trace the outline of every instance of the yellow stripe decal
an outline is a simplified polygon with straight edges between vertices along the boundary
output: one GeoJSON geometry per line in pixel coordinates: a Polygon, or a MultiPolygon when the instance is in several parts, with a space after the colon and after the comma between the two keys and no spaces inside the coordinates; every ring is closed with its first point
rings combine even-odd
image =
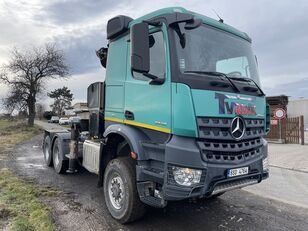
{"type": "Polygon", "coordinates": [[[116,118],[106,117],[103,119],[110,121],[122,123],[124,123],[124,120],[116,118]]]}
{"type": "Polygon", "coordinates": [[[115,118],[105,117],[105,120],[116,122],[123,123],[136,126],[146,128],[153,130],[154,130],[166,133],[171,133],[171,129],[167,128],[163,128],[147,124],[137,122],[128,120],[124,120],[115,118]]]}
{"type": "Polygon", "coordinates": [[[162,132],[167,133],[171,133],[171,130],[168,128],[163,128],[147,124],[136,122],[128,120],[124,120],[124,123],[137,126],[146,128],[162,132]]]}

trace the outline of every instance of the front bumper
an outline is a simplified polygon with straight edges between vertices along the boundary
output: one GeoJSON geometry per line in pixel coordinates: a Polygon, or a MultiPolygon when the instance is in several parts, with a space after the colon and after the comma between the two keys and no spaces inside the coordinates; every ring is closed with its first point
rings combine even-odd
{"type": "Polygon", "coordinates": [[[225,163],[227,162],[213,164],[203,160],[200,150],[196,144],[195,139],[176,136],[173,136],[169,143],[166,145],[165,154],[165,171],[164,181],[162,193],[163,198],[168,201],[175,200],[179,200],[196,197],[208,197],[214,194],[238,188],[241,188],[253,184],[259,183],[268,177],[268,172],[263,171],[262,161],[267,155],[267,146],[266,142],[263,142],[263,146],[260,154],[248,160],[244,160],[240,163],[225,163]],[[200,169],[203,171],[200,183],[190,187],[178,185],[173,179],[171,168],[171,166],[179,166],[200,169]],[[227,178],[227,169],[240,168],[241,167],[248,167],[249,171],[248,175],[229,178],[227,178]]]}

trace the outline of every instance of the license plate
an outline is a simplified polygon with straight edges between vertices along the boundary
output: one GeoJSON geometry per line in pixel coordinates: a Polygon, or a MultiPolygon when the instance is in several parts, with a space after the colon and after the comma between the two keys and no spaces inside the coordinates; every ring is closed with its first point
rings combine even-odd
{"type": "Polygon", "coordinates": [[[243,168],[229,169],[227,172],[227,176],[229,177],[233,177],[237,176],[244,175],[248,174],[248,167],[241,167],[243,168]]]}

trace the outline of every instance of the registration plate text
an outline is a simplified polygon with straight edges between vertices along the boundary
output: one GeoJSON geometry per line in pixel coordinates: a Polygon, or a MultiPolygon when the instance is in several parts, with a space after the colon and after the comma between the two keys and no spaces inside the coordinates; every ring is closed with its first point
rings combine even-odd
{"type": "Polygon", "coordinates": [[[229,177],[233,177],[237,176],[244,175],[248,174],[248,167],[241,167],[243,168],[230,169],[228,170],[227,175],[229,177]]]}

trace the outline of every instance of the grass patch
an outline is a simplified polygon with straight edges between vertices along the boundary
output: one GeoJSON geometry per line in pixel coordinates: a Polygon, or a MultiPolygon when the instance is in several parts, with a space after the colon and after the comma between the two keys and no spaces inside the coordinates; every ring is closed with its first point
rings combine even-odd
{"type": "MultiPolygon", "coordinates": [[[[47,231],[54,230],[54,226],[52,220],[49,215],[47,208],[40,202],[39,197],[46,196],[52,196],[57,195],[57,191],[47,188],[40,188],[29,182],[20,179],[7,169],[0,169],[0,230],[3,228],[8,228],[13,231],[47,231]]],[[[42,131],[38,126],[30,127],[24,122],[18,121],[0,120],[0,162],[1,160],[1,153],[3,158],[12,150],[17,143],[25,141],[42,132],[42,131]]]]}
{"type": "Polygon", "coordinates": [[[41,133],[43,131],[37,126],[29,127],[25,122],[16,120],[12,121],[8,120],[0,120],[0,154],[1,154],[5,153],[13,148],[16,144],[29,139],[33,137],[33,136],[41,133]]]}
{"type": "MultiPolygon", "coordinates": [[[[33,184],[19,179],[15,176],[7,169],[2,169],[0,172],[0,218],[8,220],[10,224],[9,226],[11,231],[34,231],[38,230],[43,231],[49,231],[54,230],[53,222],[49,215],[48,211],[43,204],[39,201],[38,197],[42,196],[51,195],[52,190],[36,188],[33,184]]],[[[54,194],[57,193],[53,190],[54,194]]]]}

